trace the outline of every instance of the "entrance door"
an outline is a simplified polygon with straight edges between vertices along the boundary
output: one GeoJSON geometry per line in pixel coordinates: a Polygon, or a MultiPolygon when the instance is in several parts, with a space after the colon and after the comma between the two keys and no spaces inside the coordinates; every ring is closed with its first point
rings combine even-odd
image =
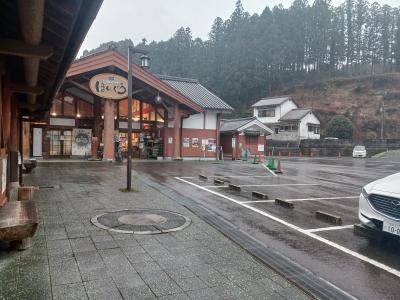
{"type": "Polygon", "coordinates": [[[52,156],[70,156],[72,151],[72,131],[70,130],[49,130],[50,144],[50,151],[49,155],[52,156]]]}
{"type": "Polygon", "coordinates": [[[33,151],[32,155],[35,157],[41,157],[42,155],[42,128],[33,128],[33,151]]]}

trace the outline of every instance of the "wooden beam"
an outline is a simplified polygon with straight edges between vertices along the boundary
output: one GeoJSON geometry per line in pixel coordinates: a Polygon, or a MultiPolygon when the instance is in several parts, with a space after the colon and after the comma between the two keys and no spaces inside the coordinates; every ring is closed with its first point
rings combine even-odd
{"type": "Polygon", "coordinates": [[[90,89],[84,85],[79,83],[72,80],[65,80],[65,84],[70,84],[75,87],[90,94],[94,94],[90,91],[90,89]]]}
{"type": "Polygon", "coordinates": [[[53,54],[53,50],[51,46],[43,45],[30,45],[21,41],[17,40],[6,39],[0,38],[0,54],[11,55],[15,56],[28,57],[32,57],[46,60],[53,54]]]}
{"type": "Polygon", "coordinates": [[[35,87],[31,87],[21,84],[12,83],[10,87],[11,92],[15,93],[30,94],[36,95],[40,95],[44,93],[44,88],[42,87],[37,86],[35,87]]]}

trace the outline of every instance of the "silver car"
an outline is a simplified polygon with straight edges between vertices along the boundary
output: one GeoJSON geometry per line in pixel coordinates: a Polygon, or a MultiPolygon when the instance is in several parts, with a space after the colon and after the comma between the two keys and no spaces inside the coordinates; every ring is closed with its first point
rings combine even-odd
{"type": "Polygon", "coordinates": [[[400,173],[396,173],[368,184],[363,188],[359,200],[359,219],[364,225],[395,235],[400,236],[400,173]]]}

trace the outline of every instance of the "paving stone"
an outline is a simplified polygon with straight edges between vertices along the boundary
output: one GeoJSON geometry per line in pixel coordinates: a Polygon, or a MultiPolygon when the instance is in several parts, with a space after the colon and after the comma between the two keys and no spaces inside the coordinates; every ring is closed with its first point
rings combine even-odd
{"type": "Polygon", "coordinates": [[[165,271],[170,277],[176,281],[178,279],[189,278],[197,276],[187,267],[182,267],[184,268],[177,268],[169,269],[165,269],[165,271]]]}
{"type": "Polygon", "coordinates": [[[185,291],[189,291],[207,288],[207,285],[198,277],[192,277],[188,278],[184,278],[178,279],[175,280],[180,287],[185,291]]]}
{"type": "Polygon", "coordinates": [[[213,289],[207,288],[205,289],[196,290],[192,291],[188,291],[187,293],[190,298],[190,299],[197,300],[207,300],[212,299],[214,300],[223,299],[221,296],[216,293],[213,289]]]}
{"type": "Polygon", "coordinates": [[[80,252],[76,254],[76,258],[81,276],[83,281],[89,281],[102,278],[108,277],[107,270],[103,261],[97,251],[93,251],[89,252],[80,252]]]}
{"type": "Polygon", "coordinates": [[[168,295],[183,293],[183,290],[171,279],[167,280],[153,283],[150,283],[149,286],[150,288],[157,297],[168,295]]]}
{"type": "Polygon", "coordinates": [[[151,290],[146,284],[142,286],[126,289],[121,289],[120,291],[124,299],[150,300],[157,299],[153,292],[151,290]]]}
{"type": "Polygon", "coordinates": [[[73,284],[70,284],[54,286],[53,289],[53,299],[55,300],[74,299],[74,300],[87,299],[87,297],[85,289],[83,283],[77,283],[73,284]]]}
{"type": "Polygon", "coordinates": [[[109,249],[119,248],[118,244],[113,240],[112,241],[108,241],[96,242],[94,243],[96,248],[96,249],[100,250],[109,249]]]}
{"type": "Polygon", "coordinates": [[[75,259],[71,258],[67,258],[69,259],[64,259],[59,262],[55,264],[51,264],[50,267],[50,273],[52,284],[57,285],[64,284],[82,282],[81,278],[75,259]]]}
{"type": "Polygon", "coordinates": [[[74,253],[84,252],[95,251],[96,249],[91,239],[87,237],[83,238],[78,238],[70,239],[71,246],[74,253]]]}
{"type": "Polygon", "coordinates": [[[49,256],[53,256],[57,255],[61,256],[62,255],[68,255],[72,254],[72,249],[70,243],[71,242],[67,239],[59,239],[57,240],[50,240],[47,242],[48,254],[49,256]]]}
{"type": "Polygon", "coordinates": [[[152,261],[148,261],[146,262],[134,263],[132,264],[135,270],[139,273],[141,273],[155,271],[161,272],[162,270],[161,268],[156,262],[152,261]]]}

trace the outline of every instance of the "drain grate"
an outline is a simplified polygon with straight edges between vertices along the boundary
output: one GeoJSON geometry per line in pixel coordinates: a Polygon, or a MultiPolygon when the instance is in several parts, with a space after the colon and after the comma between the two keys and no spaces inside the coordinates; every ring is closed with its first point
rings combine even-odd
{"type": "Polygon", "coordinates": [[[39,189],[59,189],[60,187],[60,185],[40,185],[36,187],[39,189]]]}
{"type": "Polygon", "coordinates": [[[122,210],[104,213],[93,217],[91,221],[94,225],[100,228],[115,232],[135,234],[158,234],[176,231],[183,229],[190,225],[191,220],[185,216],[174,212],[164,210],[152,209],[139,209],[133,210],[125,209],[127,210],[122,210]]]}

